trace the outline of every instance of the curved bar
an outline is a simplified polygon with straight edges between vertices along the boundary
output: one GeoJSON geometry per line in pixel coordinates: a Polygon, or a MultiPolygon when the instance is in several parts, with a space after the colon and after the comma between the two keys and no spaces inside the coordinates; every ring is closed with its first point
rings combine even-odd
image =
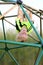
{"type": "Polygon", "coordinates": [[[1,45],[2,43],[11,44],[20,45],[24,45],[33,47],[37,47],[41,48],[42,47],[41,44],[36,43],[32,43],[22,42],[18,42],[6,40],[0,40],[1,45]]]}

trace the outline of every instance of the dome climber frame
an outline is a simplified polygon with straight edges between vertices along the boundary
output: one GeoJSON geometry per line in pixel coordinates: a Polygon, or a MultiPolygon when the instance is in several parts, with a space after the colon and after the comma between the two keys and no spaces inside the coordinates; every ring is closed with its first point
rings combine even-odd
{"type": "MultiPolygon", "coordinates": [[[[17,3],[13,2],[3,2],[5,3],[0,3],[1,4],[19,4],[20,7],[25,15],[29,21],[33,29],[38,37],[38,38],[40,41],[37,40],[31,36],[29,37],[31,37],[38,42],[34,43],[29,42],[31,43],[23,42],[17,42],[9,40],[6,40],[6,37],[4,24],[4,20],[10,24],[16,27],[16,26],[5,19],[6,18],[17,16],[18,15],[6,16],[7,17],[3,16],[8,13],[9,12],[11,12],[9,11],[13,9],[13,6],[11,9],[2,15],[0,12],[1,17],[0,15],[0,20],[2,20],[3,32],[4,36],[4,40],[0,40],[1,45],[2,44],[5,44],[5,48],[0,48],[0,50],[5,50],[4,54],[3,52],[2,55],[0,57],[0,61],[4,56],[6,52],[7,52],[12,59],[16,64],[17,65],[19,65],[18,61],[14,58],[12,54],[9,50],[17,48],[15,49],[19,48],[28,47],[36,47],[40,48],[39,53],[34,65],[39,65],[39,63],[43,54],[43,45],[42,32],[42,24],[40,24],[40,34],[38,33],[31,20],[30,19],[29,15],[28,15],[24,9],[25,8],[40,18],[40,23],[42,23],[42,21],[41,21],[43,18],[42,19],[41,15],[43,15],[43,11],[41,10],[39,10],[39,11],[28,6],[24,4],[19,2],[20,3],[15,2],[17,3]],[[14,44],[18,45],[20,46],[16,46],[12,48],[8,48],[7,44],[11,44],[16,45],[14,44]],[[38,15],[39,12],[40,16],[38,15]]],[[[3,1],[4,1],[5,0],[3,0],[3,1]]]]}

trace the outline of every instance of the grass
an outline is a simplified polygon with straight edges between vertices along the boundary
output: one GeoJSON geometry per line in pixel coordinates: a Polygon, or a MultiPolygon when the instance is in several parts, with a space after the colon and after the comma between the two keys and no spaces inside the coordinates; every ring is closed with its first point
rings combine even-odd
{"type": "MultiPolygon", "coordinates": [[[[36,59],[38,52],[39,48],[29,47],[25,47],[23,48],[16,49],[10,50],[10,51],[17,60],[18,61],[20,65],[34,65],[34,63],[36,59]]],[[[0,65],[16,65],[14,61],[10,58],[8,54],[6,52],[6,54],[2,59],[1,61],[0,59],[0,65]]],[[[7,40],[11,40],[15,41],[16,33],[15,35],[13,31],[8,31],[7,30],[6,35],[7,40]]],[[[37,42],[35,41],[31,38],[29,36],[28,41],[31,42],[37,42]]],[[[0,39],[1,39],[5,38],[3,36],[3,34],[4,33],[0,32],[0,39]]],[[[43,65],[43,59],[42,57],[40,64],[41,65],[43,65]]],[[[8,47],[14,47],[14,45],[10,45],[9,43],[8,47]]],[[[0,47],[4,47],[4,44],[0,44],[0,47]]],[[[0,49],[0,55],[1,57],[1,53],[5,51],[1,51],[0,49]]],[[[37,38],[38,39],[36,35],[35,34],[35,38],[37,38]]],[[[34,36],[34,35],[33,34],[33,36],[34,36]]]]}

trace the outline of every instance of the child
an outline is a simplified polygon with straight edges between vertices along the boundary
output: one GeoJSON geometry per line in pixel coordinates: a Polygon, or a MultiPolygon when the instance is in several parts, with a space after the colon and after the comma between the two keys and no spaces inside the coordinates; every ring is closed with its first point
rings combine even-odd
{"type": "MultiPolygon", "coordinates": [[[[16,37],[16,41],[24,42],[27,41],[28,37],[27,31],[31,25],[30,24],[23,13],[21,9],[19,7],[18,18],[17,16],[18,20],[16,20],[16,28],[19,32],[16,37]]],[[[29,15],[32,20],[32,13],[28,11],[27,12],[29,15]]]]}

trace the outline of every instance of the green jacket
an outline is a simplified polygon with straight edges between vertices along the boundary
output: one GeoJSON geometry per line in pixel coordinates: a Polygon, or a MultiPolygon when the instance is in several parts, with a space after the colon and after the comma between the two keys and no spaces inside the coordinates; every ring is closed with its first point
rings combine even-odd
{"type": "Polygon", "coordinates": [[[27,32],[28,34],[31,33],[32,29],[32,27],[29,22],[30,21],[25,22],[27,21],[20,22],[20,19],[18,17],[16,20],[16,28],[20,33],[21,28],[25,25],[27,29],[27,32]]]}

